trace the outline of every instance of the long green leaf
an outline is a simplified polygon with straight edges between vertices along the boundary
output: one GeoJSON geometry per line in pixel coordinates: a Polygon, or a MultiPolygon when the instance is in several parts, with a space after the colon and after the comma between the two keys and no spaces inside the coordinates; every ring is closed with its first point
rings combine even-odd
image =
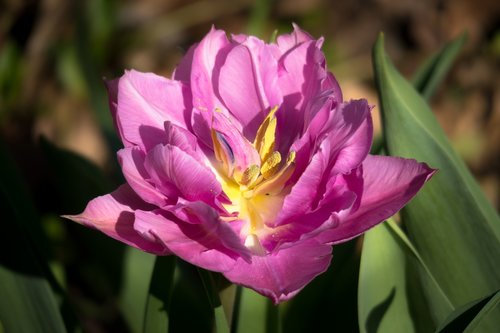
{"type": "Polygon", "coordinates": [[[136,333],[142,332],[144,323],[144,318],[147,299],[148,292],[155,261],[155,256],[141,251],[131,247],[127,247],[124,258],[123,281],[123,286],[120,295],[120,306],[127,322],[130,328],[131,332],[136,333]]]}
{"type": "Polygon", "coordinates": [[[292,299],[280,305],[280,314],[282,321],[283,332],[289,333],[312,332],[354,332],[358,331],[357,294],[359,270],[359,255],[358,240],[355,239],[335,246],[333,250],[333,260],[328,270],[324,273],[317,277],[292,299]]]}
{"type": "Polygon", "coordinates": [[[151,282],[147,298],[146,311],[144,318],[144,327],[143,332],[149,332],[153,333],[158,332],[168,332],[169,316],[168,312],[171,300],[173,282],[176,259],[174,256],[160,256],[156,258],[154,269],[151,278],[151,282]]]}
{"type": "Polygon", "coordinates": [[[29,196],[24,190],[24,184],[8,155],[2,143],[0,141],[0,206],[2,213],[2,230],[0,237],[0,324],[6,332],[66,332],[63,321],[54,293],[49,282],[53,280],[44,257],[39,252],[42,234],[28,229],[32,225],[36,225],[39,221],[29,196]],[[33,240],[40,236],[39,243],[33,240]]]}
{"type": "Polygon", "coordinates": [[[200,269],[177,258],[177,263],[174,275],[174,284],[172,292],[172,305],[169,310],[169,333],[200,332],[209,332],[213,331],[214,325],[214,306],[209,302],[209,298],[205,296],[208,293],[204,286],[200,273],[200,269]]]}
{"type": "Polygon", "coordinates": [[[384,332],[415,332],[415,326],[411,315],[408,298],[406,294],[407,285],[405,267],[406,261],[405,254],[391,236],[384,223],[366,233],[364,237],[360,268],[358,295],[358,306],[359,326],[361,333],[384,332]]]}
{"type": "MultiPolygon", "coordinates": [[[[382,34],[374,47],[373,59],[375,75],[381,106],[385,140],[389,154],[423,161],[440,170],[433,178],[402,212],[402,217],[411,240],[448,298],[455,308],[492,292],[500,287],[500,266],[497,261],[500,256],[500,222],[498,216],[488,201],[463,162],[454,151],[425,101],[405,79],[399,74],[385,53],[382,34]]],[[[432,302],[433,296],[429,290],[424,290],[432,302]]]]}
{"type": "Polygon", "coordinates": [[[476,316],[470,323],[465,330],[464,333],[481,332],[485,331],[488,328],[481,326],[485,324],[488,325],[489,323],[488,317],[499,312],[497,312],[500,305],[500,291],[495,293],[495,294],[481,310],[476,316]]]}
{"type": "Polygon", "coordinates": [[[451,305],[421,259],[419,255],[404,234],[393,221],[388,221],[367,232],[364,238],[360,270],[358,296],[359,325],[361,332],[399,332],[432,331],[435,327],[440,318],[444,318],[448,312],[452,310],[451,305]],[[435,291],[436,297],[442,295],[436,313],[431,313],[426,301],[420,292],[422,284],[427,284],[435,291]],[[423,280],[418,279],[418,274],[413,273],[418,270],[423,271],[423,280]],[[435,321],[434,316],[439,317],[435,321]]]}
{"type": "Polygon", "coordinates": [[[229,333],[230,331],[226,315],[219,296],[219,292],[215,280],[214,273],[201,269],[198,269],[200,276],[202,282],[207,296],[210,304],[214,312],[215,324],[215,331],[218,333],[229,333]]]}
{"type": "Polygon", "coordinates": [[[241,287],[241,294],[238,322],[233,333],[242,333],[265,332],[273,332],[268,330],[267,330],[268,304],[273,306],[268,299],[250,289],[241,287]]]}
{"type": "Polygon", "coordinates": [[[452,312],[449,316],[439,327],[435,332],[444,333],[463,332],[466,328],[472,331],[490,310],[494,308],[500,299],[500,292],[497,292],[469,303],[452,312]],[[476,321],[476,325],[471,322],[476,321]]]}
{"type": "Polygon", "coordinates": [[[412,80],[414,86],[426,100],[430,99],[435,92],[437,88],[444,78],[458,55],[466,40],[466,34],[462,34],[461,36],[443,46],[440,50],[429,58],[417,71],[412,80]]]}

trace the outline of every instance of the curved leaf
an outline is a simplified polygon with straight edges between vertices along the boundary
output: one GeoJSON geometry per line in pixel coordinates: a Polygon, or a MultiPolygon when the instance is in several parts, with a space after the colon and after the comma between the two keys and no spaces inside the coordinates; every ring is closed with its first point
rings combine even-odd
{"type": "MultiPolygon", "coordinates": [[[[498,216],[486,199],[483,193],[463,162],[453,150],[446,137],[428,106],[422,98],[408,82],[399,74],[385,54],[382,34],[374,47],[373,59],[375,75],[382,111],[382,120],[386,145],[390,154],[424,161],[440,171],[433,178],[402,212],[402,217],[411,240],[429,269],[455,308],[470,301],[492,292],[500,287],[500,266],[497,261],[500,256],[500,222],[498,216]]],[[[432,299],[431,291],[423,289],[428,297],[432,299]]]]}
{"type": "Polygon", "coordinates": [[[360,269],[358,296],[358,311],[360,332],[400,332],[431,331],[436,327],[436,323],[442,320],[452,310],[452,306],[411,243],[397,225],[390,220],[367,232],[364,238],[360,269]],[[423,285],[433,291],[435,305],[432,312],[420,291],[423,285]],[[418,271],[422,272],[422,278],[418,279],[418,271]]]}
{"type": "Polygon", "coordinates": [[[439,327],[435,332],[444,333],[462,332],[467,329],[471,332],[478,325],[482,318],[494,308],[500,299],[500,291],[495,292],[495,293],[469,303],[452,312],[449,316],[439,327]]]}
{"type": "Polygon", "coordinates": [[[144,327],[143,332],[168,332],[169,316],[169,308],[171,300],[173,280],[174,275],[176,258],[173,256],[158,256],[155,261],[155,265],[151,277],[151,281],[149,291],[147,297],[144,319],[144,327]]]}
{"type": "Polygon", "coordinates": [[[2,213],[2,229],[0,235],[0,327],[7,332],[66,332],[62,317],[53,291],[50,282],[59,290],[42,253],[43,233],[40,229],[38,217],[32,204],[30,196],[24,190],[24,184],[14,165],[1,142],[0,143],[0,206],[2,213]],[[34,230],[29,230],[33,226],[34,230]]]}

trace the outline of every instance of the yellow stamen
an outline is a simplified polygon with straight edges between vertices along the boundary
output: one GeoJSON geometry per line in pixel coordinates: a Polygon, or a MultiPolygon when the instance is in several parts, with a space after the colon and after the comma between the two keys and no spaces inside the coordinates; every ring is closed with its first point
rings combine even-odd
{"type": "Polygon", "coordinates": [[[259,175],[259,166],[257,165],[252,165],[246,169],[241,176],[240,180],[238,182],[242,185],[248,186],[252,184],[257,178],[259,175]]]}
{"type": "Polygon", "coordinates": [[[289,178],[291,177],[295,169],[295,161],[296,153],[292,150],[288,156],[285,164],[280,171],[270,178],[256,186],[253,191],[252,195],[266,194],[267,195],[273,195],[277,194],[281,192],[289,178]]]}
{"type": "Polygon", "coordinates": [[[275,151],[276,152],[271,153],[269,157],[263,163],[261,168],[261,172],[264,178],[267,179],[274,175],[278,168],[280,164],[281,160],[281,155],[279,152],[275,151]]]}
{"type": "Polygon", "coordinates": [[[260,126],[257,132],[256,137],[254,141],[254,146],[258,152],[260,156],[262,161],[264,161],[268,158],[269,154],[273,151],[275,143],[275,136],[277,121],[274,115],[278,108],[278,106],[271,108],[269,113],[260,126]]]}

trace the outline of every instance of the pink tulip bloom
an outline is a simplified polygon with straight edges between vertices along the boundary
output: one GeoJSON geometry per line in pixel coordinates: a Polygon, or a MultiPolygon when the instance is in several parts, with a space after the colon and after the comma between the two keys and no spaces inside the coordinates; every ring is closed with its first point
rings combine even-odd
{"type": "Polygon", "coordinates": [[[121,77],[107,83],[113,117],[124,147],[117,154],[126,182],[113,192],[91,200],[82,214],[68,217],[84,225],[95,228],[124,243],[157,255],[175,255],[199,267],[221,273],[230,281],[253,289],[277,303],[290,299],[315,277],[327,269],[331,260],[332,245],[352,239],[399,211],[435,172],[425,164],[403,158],[369,155],[373,131],[370,107],[366,100],[343,101],[340,88],[334,76],[328,72],[324,55],[321,50],[323,39],[315,40],[295,25],[293,33],[279,36],[276,42],[268,44],[254,36],[238,35],[228,37],[224,31],[212,29],[201,42],[191,47],[170,80],[151,73],[128,71],[121,77]]]}

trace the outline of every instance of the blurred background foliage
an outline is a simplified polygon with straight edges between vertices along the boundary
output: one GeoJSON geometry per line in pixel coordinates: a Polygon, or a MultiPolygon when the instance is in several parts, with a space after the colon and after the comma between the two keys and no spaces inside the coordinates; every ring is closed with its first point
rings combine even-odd
{"type": "MultiPolygon", "coordinates": [[[[128,248],[98,233],[60,218],[61,214],[79,214],[91,198],[109,192],[123,181],[114,156],[120,144],[113,130],[103,78],[114,78],[130,68],[152,72],[169,77],[188,47],[202,38],[212,24],[231,33],[252,33],[268,40],[276,29],[281,33],[289,32],[293,21],[316,37],[325,36],[324,49],[330,68],[340,82],[345,98],[367,98],[374,106],[376,134],[380,134],[379,110],[370,57],[371,49],[380,31],[384,31],[386,48],[396,66],[406,77],[410,77],[423,62],[443,45],[466,31],[468,38],[458,58],[429,102],[442,127],[481,185],[491,203],[498,209],[500,201],[500,7],[497,0],[349,1],[305,0],[152,0],[140,1],[94,0],[78,1],[56,0],[3,0],[0,4],[0,118],[2,206],[2,264],[41,280],[36,286],[38,294],[48,293],[46,282],[54,292],[56,301],[68,330],[96,332],[137,332],[143,329],[144,309],[154,263],[154,257],[128,248]],[[38,266],[24,267],[28,262],[36,262],[38,266]]],[[[355,240],[335,248],[332,269],[312,282],[296,299],[270,315],[283,317],[283,332],[302,332],[309,328],[326,328],[349,332],[357,330],[357,291],[361,241],[355,240]]],[[[172,331],[205,331],[211,319],[209,300],[199,298],[200,278],[195,269],[184,263],[178,263],[171,282],[174,286],[170,327],[172,331]]],[[[246,290],[240,297],[262,301],[246,290]]],[[[262,330],[275,331],[273,321],[262,330]]],[[[253,313],[251,307],[240,312],[253,313]]]]}

